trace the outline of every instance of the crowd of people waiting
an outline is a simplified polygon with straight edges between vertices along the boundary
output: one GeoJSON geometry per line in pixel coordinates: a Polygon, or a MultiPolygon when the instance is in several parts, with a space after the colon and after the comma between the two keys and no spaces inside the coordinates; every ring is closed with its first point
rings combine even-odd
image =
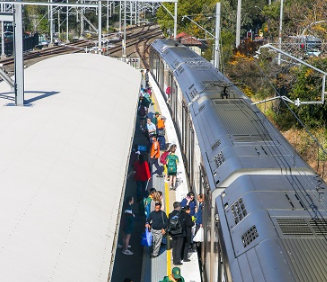
{"type": "MultiPolygon", "coordinates": [[[[195,242],[192,239],[199,228],[202,227],[202,214],[204,199],[204,195],[200,193],[197,197],[199,203],[198,207],[195,200],[195,196],[193,192],[189,192],[185,198],[180,202],[173,202],[173,211],[167,216],[165,208],[163,193],[154,188],[149,189],[148,185],[150,180],[155,173],[157,177],[165,177],[164,181],[168,183],[171,190],[176,190],[176,183],[177,167],[179,160],[176,154],[177,146],[174,144],[166,147],[165,132],[165,117],[160,117],[160,112],[155,112],[152,118],[149,117],[149,108],[153,103],[151,98],[152,94],[148,78],[148,69],[146,72],[142,71],[142,88],[139,96],[138,113],[141,129],[148,141],[148,146],[141,150],[138,145],[134,145],[132,150],[130,163],[133,169],[136,186],[136,199],[138,203],[139,214],[145,218],[145,226],[152,234],[153,241],[152,246],[151,259],[160,255],[160,250],[166,251],[164,247],[169,239],[171,243],[173,259],[173,264],[177,266],[181,265],[185,262],[189,262],[189,252],[194,252],[199,245],[195,242]],[[157,169],[153,172],[153,165],[157,169]]],[[[122,245],[117,246],[121,248],[124,255],[133,255],[129,242],[134,226],[134,221],[135,215],[133,211],[134,197],[127,196],[124,203],[122,220],[121,224],[122,238],[122,245]]],[[[181,275],[179,267],[174,267],[170,276],[165,277],[163,281],[185,281],[181,275]]]]}

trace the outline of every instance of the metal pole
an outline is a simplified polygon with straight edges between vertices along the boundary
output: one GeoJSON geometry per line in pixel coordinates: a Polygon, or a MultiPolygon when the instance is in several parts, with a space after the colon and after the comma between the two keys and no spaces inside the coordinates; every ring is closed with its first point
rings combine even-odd
{"type": "Polygon", "coordinates": [[[133,6],[132,1],[129,1],[130,7],[130,25],[133,25],[133,6]]]}
{"type": "Polygon", "coordinates": [[[221,9],[220,2],[218,3],[216,3],[216,18],[215,35],[215,61],[214,59],[215,64],[214,65],[216,69],[219,69],[219,57],[220,49],[219,45],[220,31],[220,11],[221,9]]]}
{"type": "MultiPolygon", "coordinates": [[[[15,84],[15,104],[18,106],[24,106],[24,78],[23,43],[23,30],[22,9],[22,5],[15,5],[14,12],[14,62],[15,84]]],[[[18,3],[21,0],[17,0],[18,3]]]]}
{"type": "Polygon", "coordinates": [[[135,27],[137,24],[137,14],[138,10],[137,12],[138,5],[138,3],[136,0],[135,3],[135,27]]]}
{"type": "MultiPolygon", "coordinates": [[[[84,9],[85,8],[81,7],[80,14],[80,37],[82,37],[84,33],[84,19],[83,17],[84,13],[84,9]]],[[[81,0],[81,4],[84,2],[81,0]]]]}
{"type": "Polygon", "coordinates": [[[102,49],[101,43],[102,45],[102,37],[101,39],[102,33],[101,31],[102,27],[102,19],[101,14],[102,16],[101,2],[102,4],[101,0],[99,0],[98,3],[98,47],[99,53],[100,55],[102,50],[101,47],[102,49]]]}
{"type": "MultiPolygon", "coordinates": [[[[66,42],[69,42],[69,7],[66,7],[67,11],[66,9],[66,42]]],[[[69,0],[67,0],[67,5],[69,2],[69,0]]]]}
{"type": "Polygon", "coordinates": [[[60,7],[58,10],[58,37],[60,37],[60,7]]]}
{"type": "MultiPolygon", "coordinates": [[[[53,7],[51,4],[50,9],[50,43],[53,44],[53,7]]],[[[52,0],[50,0],[50,3],[52,3],[52,0]]]]}
{"type": "Polygon", "coordinates": [[[177,11],[177,1],[174,6],[175,6],[174,15],[174,40],[178,39],[177,38],[177,14],[178,16],[177,11]]]}
{"type": "Polygon", "coordinates": [[[241,21],[241,12],[242,0],[238,0],[237,13],[236,31],[236,49],[240,44],[240,37],[241,21]]]}
{"type": "MultiPolygon", "coordinates": [[[[280,17],[279,34],[279,43],[278,47],[281,51],[282,37],[282,30],[283,14],[283,0],[281,0],[280,7],[280,17]]],[[[282,64],[281,63],[281,53],[278,53],[278,65],[282,64]]]]}
{"type": "Polygon", "coordinates": [[[5,37],[4,32],[4,23],[5,22],[1,21],[1,58],[5,58],[5,44],[4,35],[5,37]]]}
{"type": "Polygon", "coordinates": [[[119,31],[121,34],[121,1],[119,1],[119,31]]]}
{"type": "Polygon", "coordinates": [[[122,47],[123,51],[122,49],[123,52],[122,53],[123,61],[125,61],[126,57],[126,5],[127,5],[125,0],[124,5],[124,37],[122,47]]]}
{"type": "Polygon", "coordinates": [[[108,0],[107,5],[106,9],[107,8],[106,23],[106,29],[108,33],[109,31],[109,9],[110,3],[108,0]]]}

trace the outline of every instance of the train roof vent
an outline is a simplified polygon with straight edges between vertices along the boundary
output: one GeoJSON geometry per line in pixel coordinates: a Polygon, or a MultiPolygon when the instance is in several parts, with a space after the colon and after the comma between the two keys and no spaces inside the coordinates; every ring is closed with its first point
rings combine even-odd
{"type": "Polygon", "coordinates": [[[327,223],[325,219],[309,219],[308,221],[311,227],[316,235],[327,235],[327,223]]]}
{"type": "Polygon", "coordinates": [[[219,138],[212,146],[212,150],[214,150],[221,145],[221,141],[219,138]]]}
{"type": "Polygon", "coordinates": [[[313,233],[307,221],[303,218],[278,218],[277,221],[281,230],[284,236],[285,235],[313,235],[313,233]]]}
{"type": "Polygon", "coordinates": [[[271,137],[265,127],[262,123],[260,119],[253,110],[251,106],[245,103],[243,99],[213,99],[214,104],[215,108],[217,114],[224,124],[230,136],[234,137],[234,142],[244,142],[267,141],[271,141],[271,137]]]}
{"type": "Polygon", "coordinates": [[[259,236],[257,229],[255,225],[253,225],[249,230],[242,235],[242,241],[244,248],[246,247],[259,236]]]}
{"type": "Polygon", "coordinates": [[[247,214],[247,211],[246,211],[244,203],[241,197],[239,200],[232,205],[231,206],[230,210],[232,211],[235,221],[236,226],[247,214]]]}

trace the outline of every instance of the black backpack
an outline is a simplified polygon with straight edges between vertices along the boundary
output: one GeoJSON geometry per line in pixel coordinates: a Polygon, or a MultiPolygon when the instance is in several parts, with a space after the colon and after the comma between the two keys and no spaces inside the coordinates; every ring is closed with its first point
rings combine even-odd
{"type": "Polygon", "coordinates": [[[180,218],[181,214],[179,211],[178,213],[169,219],[169,222],[167,230],[170,234],[175,235],[183,233],[182,223],[180,218]]]}

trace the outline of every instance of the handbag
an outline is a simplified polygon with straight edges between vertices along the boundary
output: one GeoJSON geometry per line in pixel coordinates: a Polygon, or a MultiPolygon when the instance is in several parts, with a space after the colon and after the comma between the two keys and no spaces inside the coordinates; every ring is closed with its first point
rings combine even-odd
{"type": "Polygon", "coordinates": [[[203,233],[203,227],[200,227],[196,233],[193,239],[193,242],[203,242],[203,236],[204,238],[203,233]]]}
{"type": "Polygon", "coordinates": [[[148,247],[152,246],[152,233],[147,229],[149,228],[145,228],[145,232],[142,235],[141,245],[143,246],[147,246],[148,247]]]}
{"type": "Polygon", "coordinates": [[[160,136],[165,136],[165,129],[158,129],[157,131],[157,135],[160,136]]]}

